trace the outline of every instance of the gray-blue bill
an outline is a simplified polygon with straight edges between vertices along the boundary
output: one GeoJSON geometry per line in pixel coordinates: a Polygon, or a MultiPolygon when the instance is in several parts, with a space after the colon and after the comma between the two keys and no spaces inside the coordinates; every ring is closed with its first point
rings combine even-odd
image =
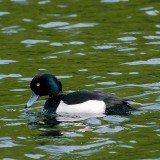
{"type": "Polygon", "coordinates": [[[26,108],[30,107],[39,97],[39,95],[36,95],[33,91],[32,94],[28,102],[27,101],[27,105],[24,107],[26,108]]]}

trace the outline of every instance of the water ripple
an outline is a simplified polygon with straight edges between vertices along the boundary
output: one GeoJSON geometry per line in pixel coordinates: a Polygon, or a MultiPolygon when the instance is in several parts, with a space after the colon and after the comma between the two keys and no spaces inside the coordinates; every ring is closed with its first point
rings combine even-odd
{"type": "Polygon", "coordinates": [[[23,92],[29,89],[16,88],[18,89],[12,89],[9,91],[18,92],[23,92]]]}
{"type": "MultiPolygon", "coordinates": [[[[63,146],[50,145],[46,145],[38,147],[36,148],[41,149],[49,153],[54,156],[56,155],[54,154],[59,155],[66,153],[70,153],[71,154],[76,152],[81,153],[80,151],[84,151],[86,150],[91,151],[92,155],[94,151],[93,149],[98,147],[98,148],[107,144],[112,144],[116,142],[114,141],[109,139],[105,139],[107,140],[100,142],[95,143],[97,142],[92,143],[94,144],[82,145],[72,145],[74,146],[70,145],[70,146],[68,145],[67,147],[62,145],[63,146]]],[[[96,151],[97,153],[97,150],[96,151]]]]}
{"type": "Polygon", "coordinates": [[[6,15],[11,13],[9,12],[0,12],[0,16],[6,15]]]}
{"type": "Polygon", "coordinates": [[[33,159],[39,159],[45,156],[46,155],[38,154],[34,154],[28,153],[23,155],[25,155],[25,156],[30,158],[33,159]]]}
{"type": "Polygon", "coordinates": [[[64,44],[75,45],[83,45],[85,43],[81,41],[72,41],[64,44]]]}
{"type": "Polygon", "coordinates": [[[127,121],[129,121],[129,118],[125,117],[122,117],[117,115],[115,116],[105,116],[103,119],[108,122],[111,122],[112,124],[115,123],[113,124],[118,123],[119,123],[127,121]]]}
{"type": "Polygon", "coordinates": [[[49,44],[52,46],[63,46],[63,44],[59,42],[53,42],[49,44]]]}
{"type": "Polygon", "coordinates": [[[19,61],[11,60],[4,60],[0,59],[0,64],[8,64],[16,62],[17,62],[19,61]]]}
{"type": "Polygon", "coordinates": [[[78,69],[78,71],[83,72],[87,72],[89,70],[87,69],[83,68],[85,69],[78,69]]]}
{"type": "Polygon", "coordinates": [[[78,24],[69,25],[62,27],[58,28],[61,29],[63,30],[64,29],[69,29],[80,28],[93,27],[99,24],[97,23],[76,23],[78,24]]]}
{"type": "Polygon", "coordinates": [[[72,18],[77,17],[77,14],[71,14],[64,17],[68,18],[72,18]]]}
{"type": "Polygon", "coordinates": [[[58,57],[56,56],[47,56],[42,59],[56,59],[58,57]]]}
{"type": "Polygon", "coordinates": [[[73,41],[65,43],[55,42],[49,44],[52,46],[57,46],[70,45],[84,45],[85,43],[81,41],[73,41]]]}
{"type": "Polygon", "coordinates": [[[7,34],[14,34],[19,32],[20,31],[26,30],[24,28],[20,28],[20,26],[8,26],[10,27],[6,27],[2,28],[2,33],[7,34]]]}
{"type": "MultiPolygon", "coordinates": [[[[160,82],[154,82],[156,83],[152,83],[140,84],[128,84],[116,86],[110,87],[113,88],[118,88],[131,87],[139,87],[146,88],[154,90],[159,90],[160,84],[160,82]]],[[[152,93],[153,93],[153,92],[152,91],[152,93]]]]}
{"type": "Polygon", "coordinates": [[[45,0],[38,2],[38,4],[42,5],[52,2],[49,0],[45,0]]]}
{"type": "Polygon", "coordinates": [[[21,19],[25,22],[32,22],[34,20],[27,18],[21,19]]]}
{"type": "Polygon", "coordinates": [[[10,74],[8,75],[0,74],[0,79],[9,78],[13,78],[22,77],[22,75],[18,74],[10,74]]]}
{"type": "MultiPolygon", "coordinates": [[[[92,47],[92,48],[100,50],[109,49],[115,48],[116,49],[119,51],[130,51],[137,50],[137,48],[132,48],[119,46],[120,43],[108,43],[108,44],[93,46],[92,47]]],[[[123,37],[118,40],[124,41],[128,41],[126,40],[129,39],[128,37],[123,37]]],[[[134,37],[131,38],[130,36],[130,40],[130,41],[137,40],[132,38],[134,37]]]]}
{"type": "Polygon", "coordinates": [[[151,58],[153,59],[149,59],[145,61],[144,61],[139,60],[141,61],[128,62],[122,64],[133,65],[159,65],[160,63],[160,58],[151,58]]]}
{"type": "Polygon", "coordinates": [[[120,72],[111,72],[106,74],[117,75],[122,75],[122,73],[120,72]]]}
{"type": "Polygon", "coordinates": [[[160,25],[156,25],[157,28],[160,28],[160,25]]]}
{"type": "Polygon", "coordinates": [[[29,0],[11,0],[12,2],[21,3],[25,3],[29,0]]]}
{"type": "Polygon", "coordinates": [[[112,3],[123,2],[127,2],[129,0],[101,0],[101,2],[106,3],[112,3]]]}
{"type": "Polygon", "coordinates": [[[18,144],[14,143],[12,139],[9,137],[0,137],[0,148],[6,148],[10,147],[19,146],[18,144]]]}
{"type": "Polygon", "coordinates": [[[144,44],[155,45],[160,45],[160,41],[156,42],[150,42],[144,44]]]}
{"type": "Polygon", "coordinates": [[[107,126],[100,126],[100,128],[95,130],[94,132],[101,133],[114,133],[119,132],[123,130],[123,127],[119,126],[115,126],[114,128],[110,128],[107,126]]]}
{"type": "Polygon", "coordinates": [[[144,8],[139,9],[141,10],[149,10],[155,8],[153,7],[146,7],[144,8]]]}
{"type": "Polygon", "coordinates": [[[155,16],[159,15],[159,11],[157,10],[153,10],[149,11],[146,11],[146,14],[151,16],[155,16]]]}
{"type": "Polygon", "coordinates": [[[62,76],[58,75],[60,76],[55,76],[59,79],[70,78],[74,76],[70,75],[60,75],[62,76]]]}
{"type": "Polygon", "coordinates": [[[65,26],[70,24],[66,22],[49,22],[49,23],[37,25],[40,27],[45,28],[52,28],[65,26]]]}
{"type": "Polygon", "coordinates": [[[70,50],[63,50],[65,51],[54,52],[54,54],[63,54],[66,53],[64,54],[69,53],[72,51],[70,50]]]}
{"type": "Polygon", "coordinates": [[[112,45],[108,44],[110,45],[107,44],[105,45],[93,46],[94,49],[103,49],[101,50],[105,49],[109,49],[117,47],[112,45]]]}
{"type": "Polygon", "coordinates": [[[102,85],[115,85],[116,83],[117,82],[110,81],[108,82],[97,82],[97,84],[102,85]]]}
{"type": "Polygon", "coordinates": [[[150,40],[155,39],[160,39],[160,36],[148,35],[150,36],[143,36],[143,38],[148,39],[152,39],[150,40]]]}
{"type": "Polygon", "coordinates": [[[27,39],[28,40],[24,40],[20,42],[23,43],[27,45],[29,47],[35,44],[42,43],[49,43],[49,41],[47,40],[39,40],[27,39]]]}
{"type": "Polygon", "coordinates": [[[106,78],[101,76],[96,75],[92,75],[87,77],[93,79],[102,78],[106,78]]]}
{"type": "Polygon", "coordinates": [[[18,122],[14,122],[16,123],[11,123],[4,125],[7,126],[17,126],[22,125],[27,123],[18,122]]]}
{"type": "Polygon", "coordinates": [[[18,82],[25,81],[31,81],[33,79],[31,78],[19,78],[20,81],[18,82]]]}
{"type": "Polygon", "coordinates": [[[136,48],[123,47],[121,47],[121,46],[116,48],[118,49],[116,50],[121,51],[133,51],[138,49],[136,48]]]}
{"type": "Polygon", "coordinates": [[[118,40],[123,41],[133,41],[138,39],[135,37],[129,36],[131,37],[128,36],[126,37],[117,38],[118,40]]]}

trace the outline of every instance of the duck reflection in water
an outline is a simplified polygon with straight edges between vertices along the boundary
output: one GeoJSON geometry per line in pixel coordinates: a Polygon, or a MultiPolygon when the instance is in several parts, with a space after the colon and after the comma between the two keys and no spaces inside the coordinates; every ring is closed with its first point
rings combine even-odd
{"type": "Polygon", "coordinates": [[[58,129],[55,127],[57,126],[62,122],[60,121],[59,121],[55,118],[58,116],[54,115],[50,116],[46,115],[45,116],[41,114],[37,113],[33,112],[35,113],[31,112],[27,111],[26,113],[25,111],[25,118],[26,116],[28,120],[27,124],[29,128],[37,128],[42,132],[39,136],[56,137],[63,136],[62,132],[58,129]]]}

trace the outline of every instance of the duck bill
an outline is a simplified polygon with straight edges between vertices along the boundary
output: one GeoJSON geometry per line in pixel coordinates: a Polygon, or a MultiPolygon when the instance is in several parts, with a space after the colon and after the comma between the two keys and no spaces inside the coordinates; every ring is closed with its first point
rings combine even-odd
{"type": "Polygon", "coordinates": [[[25,107],[25,108],[29,108],[39,97],[39,95],[36,95],[33,91],[32,94],[30,98],[25,107]]]}

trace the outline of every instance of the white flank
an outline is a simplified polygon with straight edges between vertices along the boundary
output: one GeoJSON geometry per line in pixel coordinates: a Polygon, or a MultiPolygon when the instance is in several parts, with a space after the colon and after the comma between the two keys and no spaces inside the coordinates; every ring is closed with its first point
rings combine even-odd
{"type": "Polygon", "coordinates": [[[104,102],[102,101],[93,100],[89,100],[89,101],[84,102],[80,104],[69,105],[65,104],[62,100],[60,103],[56,111],[56,113],[91,113],[95,114],[93,113],[98,114],[105,113],[105,110],[106,106],[104,102]]]}

